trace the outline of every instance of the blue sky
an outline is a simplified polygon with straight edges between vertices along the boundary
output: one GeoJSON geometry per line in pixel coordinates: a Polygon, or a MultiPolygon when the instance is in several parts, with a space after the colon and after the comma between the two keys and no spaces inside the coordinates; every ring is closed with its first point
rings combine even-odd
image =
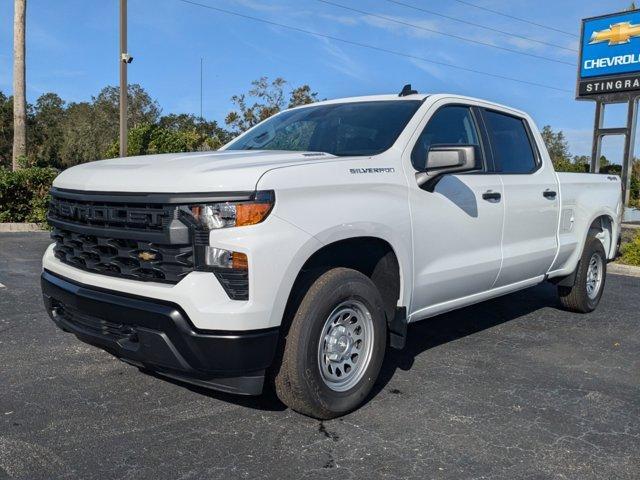
{"type": "MultiPolygon", "coordinates": [[[[552,90],[489,77],[295,32],[172,0],[129,0],[129,51],[135,58],[129,69],[129,82],[139,83],[159,101],[164,113],[199,113],[200,57],[204,57],[204,116],[221,122],[231,107],[230,97],[247,89],[251,80],[262,76],[286,78],[293,87],[308,82],[321,98],[396,92],[407,82],[422,92],[449,92],[482,97],[529,111],[540,126],[548,124],[567,133],[573,154],[589,154],[594,104],[574,101],[576,67],[457,40],[428,31],[435,30],[522,52],[576,65],[580,19],[621,10],[631,2],[626,0],[537,1],[523,0],[469,0],[473,3],[559,29],[572,35],[556,32],[503,17],[454,1],[406,0],[402,2],[447,15],[551,43],[564,48],[548,46],[420,12],[386,0],[330,0],[340,4],[421,26],[422,30],[349,11],[314,0],[195,0],[209,5],[411,55],[557,87],[565,91],[552,90]]],[[[27,51],[28,99],[33,102],[43,92],[55,91],[68,101],[88,100],[107,84],[118,84],[118,0],[28,0],[27,51]]],[[[1,0],[0,5],[0,91],[11,93],[12,0],[1,0]]],[[[607,139],[603,152],[612,157],[620,155],[621,140],[607,139]]],[[[607,118],[608,124],[622,119],[622,109],[616,107],[607,118]]]]}

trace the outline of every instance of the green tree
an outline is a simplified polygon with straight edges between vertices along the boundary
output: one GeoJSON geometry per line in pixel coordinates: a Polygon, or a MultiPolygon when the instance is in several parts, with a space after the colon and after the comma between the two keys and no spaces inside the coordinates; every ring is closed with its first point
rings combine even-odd
{"type": "Polygon", "coordinates": [[[12,161],[13,127],[13,98],[5,96],[3,92],[0,91],[0,168],[5,167],[10,168],[12,161]]]}
{"type": "Polygon", "coordinates": [[[634,159],[632,167],[632,172],[630,190],[630,195],[631,203],[640,209],[640,160],[634,159]]]}
{"type": "Polygon", "coordinates": [[[252,88],[245,94],[234,95],[231,99],[236,108],[226,116],[225,123],[236,133],[242,133],[262,121],[277,113],[286,107],[292,107],[317,101],[317,93],[312,92],[308,85],[303,85],[292,90],[289,95],[289,102],[286,101],[285,88],[287,81],[279,77],[269,83],[268,77],[262,77],[251,82],[252,88]]]}
{"type": "Polygon", "coordinates": [[[95,117],[95,110],[92,104],[88,102],[70,103],[66,110],[62,126],[62,140],[60,150],[60,156],[61,164],[66,167],[102,158],[110,143],[114,140],[112,132],[106,132],[98,127],[95,117]],[[110,133],[111,139],[104,137],[110,133]]]}
{"type": "Polygon", "coordinates": [[[63,141],[63,128],[66,112],[65,103],[56,93],[45,93],[38,98],[34,107],[31,121],[33,125],[29,131],[30,135],[28,137],[29,149],[28,149],[32,164],[39,166],[50,166],[58,168],[62,167],[62,162],[61,153],[63,141]]]}
{"type": "MultiPolygon", "coordinates": [[[[61,126],[62,134],[60,164],[64,166],[70,166],[89,161],[105,158],[114,142],[118,142],[119,132],[119,90],[115,87],[109,86],[102,89],[97,96],[92,98],[91,102],[72,103],[67,106],[61,126]]],[[[128,87],[129,105],[128,120],[131,130],[143,125],[154,125],[158,122],[161,110],[157,102],[140,85],[134,84],[128,87]]]]}
{"type": "MultiPolygon", "coordinates": [[[[213,122],[200,122],[188,127],[188,120],[177,129],[168,118],[163,124],[142,124],[129,130],[127,155],[131,156],[138,155],[216,150],[221,147],[228,137],[228,132],[221,129],[213,122]],[[203,124],[214,124],[215,128],[212,134],[211,125],[206,129],[203,124]]],[[[114,141],[105,156],[109,158],[117,157],[119,153],[119,143],[114,141]]],[[[178,120],[176,115],[173,119],[181,122],[187,119],[183,117],[178,120]]]]}
{"type": "Polygon", "coordinates": [[[201,136],[210,138],[209,145],[216,145],[215,148],[216,149],[228,142],[233,138],[232,134],[226,130],[220,127],[216,121],[208,121],[198,118],[194,115],[190,114],[170,114],[160,118],[158,125],[163,128],[166,128],[173,131],[181,131],[194,130],[201,136]]]}
{"type": "Polygon", "coordinates": [[[305,84],[292,90],[289,101],[288,108],[291,108],[316,102],[317,100],[317,92],[312,92],[310,86],[305,84]]]}
{"type": "MultiPolygon", "coordinates": [[[[150,96],[139,84],[130,84],[128,87],[128,126],[135,127],[142,124],[152,124],[157,122],[160,116],[161,109],[157,101],[150,96]]],[[[93,102],[99,122],[104,122],[106,127],[119,131],[119,88],[114,86],[107,86],[101,90],[97,96],[93,98],[93,102]]]]}
{"type": "Polygon", "coordinates": [[[545,125],[543,128],[541,133],[551,159],[555,166],[565,166],[571,163],[568,143],[562,131],[555,132],[549,125],[545,125]]]}
{"type": "MultiPolygon", "coordinates": [[[[95,128],[100,132],[100,137],[95,139],[99,144],[99,149],[103,155],[109,148],[113,141],[119,139],[119,88],[114,86],[107,86],[101,90],[97,96],[92,99],[92,105],[94,110],[93,119],[95,128]]],[[[128,89],[128,127],[133,128],[145,124],[154,124],[158,121],[161,111],[159,104],[139,84],[129,84],[128,89]]]]}
{"type": "Polygon", "coordinates": [[[591,160],[589,156],[583,155],[577,156],[577,155],[573,157],[573,164],[578,172],[588,172],[590,169],[590,164],[591,160]]]}

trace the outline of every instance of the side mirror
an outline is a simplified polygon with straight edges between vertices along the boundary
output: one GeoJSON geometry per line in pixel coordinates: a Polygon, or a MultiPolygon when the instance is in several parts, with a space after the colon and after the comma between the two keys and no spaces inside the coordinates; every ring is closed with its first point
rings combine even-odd
{"type": "Polygon", "coordinates": [[[420,172],[416,173],[416,179],[419,186],[434,187],[437,182],[444,174],[474,170],[476,167],[476,146],[464,145],[434,145],[428,151],[425,170],[420,172]]]}

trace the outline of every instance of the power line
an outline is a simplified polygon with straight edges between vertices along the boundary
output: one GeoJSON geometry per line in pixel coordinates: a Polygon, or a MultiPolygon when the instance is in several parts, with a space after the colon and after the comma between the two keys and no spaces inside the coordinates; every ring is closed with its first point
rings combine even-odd
{"type": "Polygon", "coordinates": [[[520,55],[526,56],[575,67],[575,64],[545,56],[534,54],[492,44],[492,43],[480,41],[450,33],[442,32],[438,30],[418,25],[362,10],[337,3],[327,0],[316,0],[319,2],[337,7],[390,22],[433,33],[457,39],[463,41],[504,51],[520,55]]]}
{"type": "Polygon", "coordinates": [[[201,3],[191,0],[176,0],[180,2],[212,10],[242,18],[262,23],[287,29],[298,32],[347,44],[411,59],[468,72],[486,76],[552,90],[571,93],[571,90],[561,88],[531,81],[501,75],[465,67],[449,63],[434,60],[372,45],[345,39],[322,33],[312,31],[289,25],[221,8],[201,3]]]}
{"type": "Polygon", "coordinates": [[[577,52],[578,50],[557,44],[541,40],[510,32],[477,23],[465,20],[464,19],[444,14],[396,0],[386,0],[387,2],[406,7],[407,8],[419,11],[465,24],[481,28],[490,31],[521,39],[556,48],[572,52],[577,52]]]}
{"type": "Polygon", "coordinates": [[[559,29],[546,25],[534,22],[530,20],[519,17],[505,13],[495,10],[464,0],[454,0],[457,2],[469,6],[511,19],[526,23],[542,28],[564,34],[569,36],[578,38],[579,36],[575,34],[559,29]]]}

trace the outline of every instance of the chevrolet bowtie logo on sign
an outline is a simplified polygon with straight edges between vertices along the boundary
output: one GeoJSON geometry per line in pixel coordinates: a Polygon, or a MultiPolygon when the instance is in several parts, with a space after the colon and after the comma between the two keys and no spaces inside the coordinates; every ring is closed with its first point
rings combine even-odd
{"type": "Polygon", "coordinates": [[[602,43],[603,42],[608,42],[609,46],[626,44],[630,42],[631,38],[640,36],[640,25],[634,25],[629,22],[622,22],[610,26],[608,29],[593,32],[591,39],[590,44],[602,43]]]}
{"type": "Polygon", "coordinates": [[[640,10],[636,10],[598,17],[583,20],[580,62],[577,97],[581,97],[626,92],[640,91],[640,10]]]}

